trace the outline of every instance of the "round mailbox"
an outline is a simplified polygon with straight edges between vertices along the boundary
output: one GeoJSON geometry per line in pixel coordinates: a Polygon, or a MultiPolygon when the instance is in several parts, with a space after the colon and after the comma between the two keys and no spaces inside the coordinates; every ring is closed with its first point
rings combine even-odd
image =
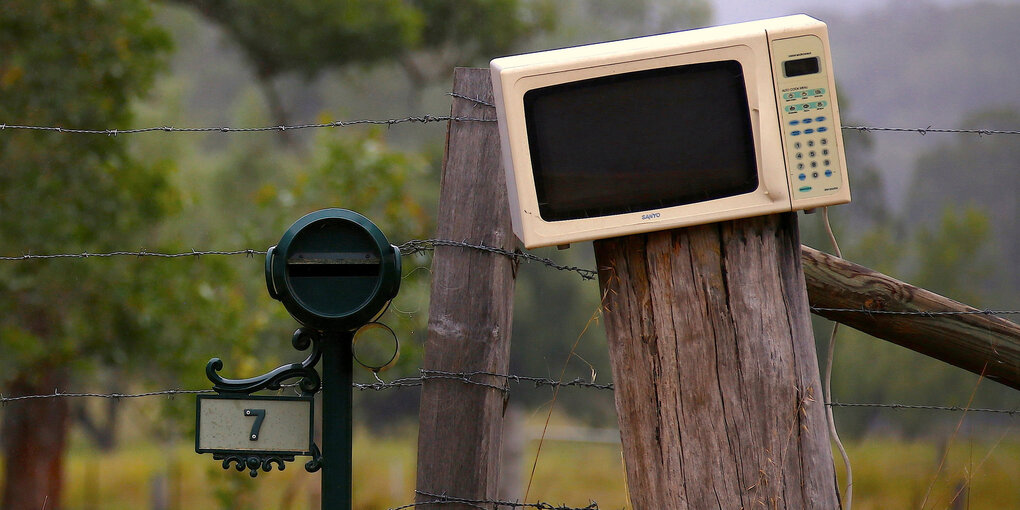
{"type": "Polygon", "coordinates": [[[288,229],[277,245],[267,250],[265,271],[268,289],[271,296],[283,303],[291,315],[303,325],[321,330],[348,331],[356,329],[373,319],[397,293],[400,283],[401,264],[399,248],[389,244],[381,230],[363,215],[348,210],[334,208],[313,212],[301,218],[288,229]]]}

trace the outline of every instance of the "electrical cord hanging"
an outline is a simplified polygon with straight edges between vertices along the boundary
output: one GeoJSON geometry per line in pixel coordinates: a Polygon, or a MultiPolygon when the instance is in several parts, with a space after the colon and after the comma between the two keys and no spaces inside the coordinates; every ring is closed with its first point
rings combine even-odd
{"type": "MultiPolygon", "coordinates": [[[[853,481],[851,464],[847,453],[838,435],[831,406],[826,406],[825,412],[831,438],[835,442],[842,457],[846,472],[845,503],[842,507],[846,510],[852,510],[852,493],[853,481]]],[[[836,335],[838,331],[839,322],[833,322],[829,340],[826,358],[826,365],[824,379],[824,398],[826,402],[832,402],[831,387],[831,379],[836,335]]],[[[841,259],[843,258],[829,220],[827,207],[822,207],[822,217],[825,229],[836,256],[841,259]]]]}

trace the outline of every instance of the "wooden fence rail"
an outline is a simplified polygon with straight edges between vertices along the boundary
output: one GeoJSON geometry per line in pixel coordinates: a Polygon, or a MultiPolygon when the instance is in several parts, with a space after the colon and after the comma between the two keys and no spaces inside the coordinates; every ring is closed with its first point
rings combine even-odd
{"type": "Polygon", "coordinates": [[[978,374],[1015,389],[1020,389],[1020,325],[996,316],[982,313],[977,309],[921,288],[916,287],[870,269],[802,245],[802,261],[810,304],[817,308],[867,310],[874,312],[816,310],[819,315],[904,347],[978,374]],[[901,314],[887,312],[911,312],[901,314]]]}

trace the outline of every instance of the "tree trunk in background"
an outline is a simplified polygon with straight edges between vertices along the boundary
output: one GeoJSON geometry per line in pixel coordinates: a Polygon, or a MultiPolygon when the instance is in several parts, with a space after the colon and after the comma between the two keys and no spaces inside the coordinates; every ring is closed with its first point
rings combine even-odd
{"type": "MultiPolygon", "coordinates": [[[[58,510],[61,505],[63,474],[63,462],[70,422],[70,404],[65,398],[46,398],[21,401],[10,404],[5,408],[2,432],[2,444],[5,461],[2,508],[6,510],[58,510]]],[[[67,377],[55,367],[46,367],[26,377],[15,379],[10,387],[11,396],[34,394],[49,394],[66,386],[67,377]]]]}
{"type": "Polygon", "coordinates": [[[636,510],[728,508],[839,508],[803,273],[795,214],[784,214],[594,241],[600,284],[606,298],[604,312],[630,497],[636,510]]]}

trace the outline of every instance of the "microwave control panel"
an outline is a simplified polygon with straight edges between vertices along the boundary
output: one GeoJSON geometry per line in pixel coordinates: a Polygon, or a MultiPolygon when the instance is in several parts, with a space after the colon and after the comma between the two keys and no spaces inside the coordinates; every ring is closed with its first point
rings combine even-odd
{"type": "Polygon", "coordinates": [[[828,67],[822,41],[813,34],[771,41],[771,46],[778,105],[792,200],[819,198],[839,193],[843,185],[844,161],[840,128],[835,117],[835,96],[829,86],[828,67]]]}

